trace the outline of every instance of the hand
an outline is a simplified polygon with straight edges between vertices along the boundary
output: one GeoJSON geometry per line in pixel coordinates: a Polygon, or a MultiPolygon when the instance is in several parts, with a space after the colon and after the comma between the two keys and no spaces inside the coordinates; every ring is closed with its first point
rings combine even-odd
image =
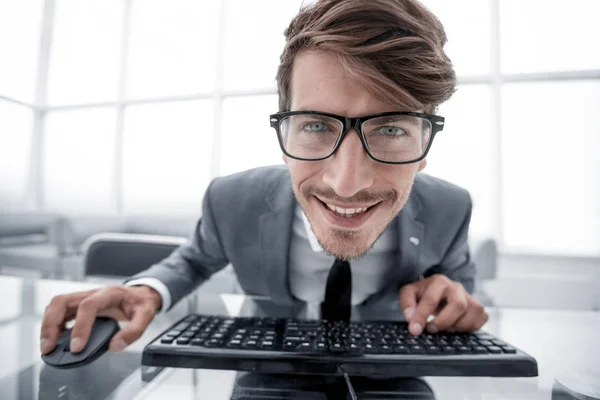
{"type": "Polygon", "coordinates": [[[414,335],[420,335],[425,326],[430,333],[443,331],[473,332],[482,327],[488,321],[488,316],[482,304],[468,294],[461,283],[452,281],[444,275],[436,274],[414,283],[403,286],[400,291],[400,304],[406,319],[409,323],[409,332],[414,335]],[[434,319],[428,323],[427,320],[430,315],[434,315],[434,319]]]}
{"type": "Polygon", "coordinates": [[[46,308],[41,329],[40,344],[41,352],[45,355],[55,348],[58,337],[65,329],[65,323],[75,318],[75,324],[72,330],[70,347],[71,351],[77,353],[85,348],[94,322],[97,316],[110,317],[117,320],[130,320],[126,326],[113,336],[108,349],[113,352],[119,352],[140,337],[152,320],[161,305],[161,298],[159,293],[147,286],[134,286],[130,287],[118,286],[110,286],[104,288],[56,296],[46,308]]]}

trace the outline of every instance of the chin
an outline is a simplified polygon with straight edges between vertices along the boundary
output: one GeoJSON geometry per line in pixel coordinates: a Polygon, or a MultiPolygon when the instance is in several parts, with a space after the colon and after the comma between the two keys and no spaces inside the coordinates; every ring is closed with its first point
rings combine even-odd
{"type": "Polygon", "coordinates": [[[367,236],[364,232],[340,229],[332,228],[324,230],[323,235],[319,235],[318,232],[315,232],[318,242],[324,250],[326,254],[333,256],[340,259],[347,260],[356,259],[364,256],[373,245],[376,240],[368,240],[367,236]]]}

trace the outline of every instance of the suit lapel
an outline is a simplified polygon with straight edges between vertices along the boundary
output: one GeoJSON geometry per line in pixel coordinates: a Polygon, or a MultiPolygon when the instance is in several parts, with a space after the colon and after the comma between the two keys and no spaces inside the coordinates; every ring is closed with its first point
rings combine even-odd
{"type": "Polygon", "coordinates": [[[278,304],[291,305],[295,303],[288,284],[289,252],[294,214],[296,202],[289,173],[285,172],[280,179],[275,179],[270,182],[270,187],[267,192],[266,201],[270,209],[260,217],[260,232],[261,262],[263,273],[271,299],[278,304]]]}
{"type": "Polygon", "coordinates": [[[399,244],[399,250],[397,254],[397,261],[393,272],[394,282],[402,284],[416,280],[420,274],[419,262],[422,248],[424,244],[425,227],[423,223],[417,219],[418,214],[421,210],[421,204],[418,197],[415,192],[415,196],[411,196],[411,201],[404,206],[397,219],[397,224],[399,244]]]}

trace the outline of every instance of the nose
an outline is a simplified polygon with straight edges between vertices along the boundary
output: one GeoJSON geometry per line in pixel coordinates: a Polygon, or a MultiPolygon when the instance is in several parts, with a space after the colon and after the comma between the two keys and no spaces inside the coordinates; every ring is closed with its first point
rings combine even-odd
{"type": "Polygon", "coordinates": [[[360,191],[369,187],[374,183],[373,160],[369,158],[356,131],[348,131],[338,149],[330,158],[326,160],[327,164],[323,178],[323,182],[334,190],[340,197],[350,197],[360,191]]]}

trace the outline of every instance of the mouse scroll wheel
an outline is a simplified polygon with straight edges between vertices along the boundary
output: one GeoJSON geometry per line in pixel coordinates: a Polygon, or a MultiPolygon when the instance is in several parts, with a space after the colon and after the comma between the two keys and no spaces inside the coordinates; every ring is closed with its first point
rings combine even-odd
{"type": "Polygon", "coordinates": [[[63,349],[63,352],[70,352],[70,342],[69,340],[63,349]]]}

